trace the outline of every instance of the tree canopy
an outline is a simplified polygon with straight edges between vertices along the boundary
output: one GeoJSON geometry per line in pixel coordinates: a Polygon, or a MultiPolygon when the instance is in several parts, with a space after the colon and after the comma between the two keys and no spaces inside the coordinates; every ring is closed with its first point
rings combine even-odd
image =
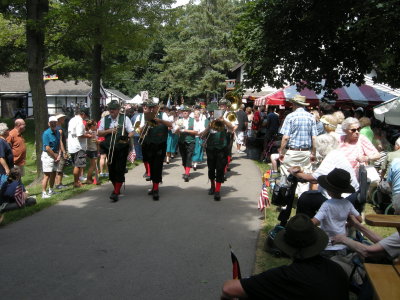
{"type": "Polygon", "coordinates": [[[334,89],[351,83],[362,84],[365,75],[374,70],[377,74],[372,78],[377,82],[386,83],[394,87],[400,87],[400,69],[398,69],[400,52],[400,6],[398,0],[368,0],[364,1],[348,0],[278,0],[258,0],[249,3],[235,31],[235,41],[242,59],[246,63],[247,85],[260,89],[265,83],[277,88],[290,84],[297,84],[299,88],[308,87],[317,91],[325,90],[329,96],[334,89]]]}

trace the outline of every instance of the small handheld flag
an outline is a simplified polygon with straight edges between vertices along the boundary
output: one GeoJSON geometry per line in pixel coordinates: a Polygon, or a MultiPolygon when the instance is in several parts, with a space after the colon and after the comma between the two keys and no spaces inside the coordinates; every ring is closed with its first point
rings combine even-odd
{"type": "Polygon", "coordinates": [[[236,256],[233,252],[231,245],[229,245],[230,247],[231,256],[232,264],[232,275],[233,279],[241,279],[241,274],[240,269],[239,262],[236,256]]]}
{"type": "Polygon", "coordinates": [[[18,185],[15,191],[14,197],[16,202],[19,207],[21,207],[25,205],[25,201],[23,193],[23,189],[21,185],[18,185]]]}

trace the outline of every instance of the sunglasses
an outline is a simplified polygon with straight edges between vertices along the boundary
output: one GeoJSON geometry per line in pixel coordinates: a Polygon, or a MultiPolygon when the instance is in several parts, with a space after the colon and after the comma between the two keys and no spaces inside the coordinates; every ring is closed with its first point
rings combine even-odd
{"type": "Polygon", "coordinates": [[[359,128],[354,128],[349,130],[353,133],[355,133],[356,131],[360,132],[361,128],[360,126],[359,128]]]}

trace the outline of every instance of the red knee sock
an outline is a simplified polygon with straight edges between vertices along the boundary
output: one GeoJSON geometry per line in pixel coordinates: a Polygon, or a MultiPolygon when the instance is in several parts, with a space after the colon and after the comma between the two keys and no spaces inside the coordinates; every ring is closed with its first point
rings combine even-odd
{"type": "Polygon", "coordinates": [[[190,174],[190,167],[185,167],[185,174],[188,175],[190,174]]]}
{"type": "Polygon", "coordinates": [[[117,182],[113,183],[114,185],[114,192],[117,196],[118,195],[120,194],[120,190],[122,186],[123,183],[121,182],[117,182]]]}
{"type": "Polygon", "coordinates": [[[155,191],[157,191],[159,188],[159,183],[157,183],[153,182],[153,186],[152,190],[155,191]]]}
{"type": "Polygon", "coordinates": [[[227,156],[227,165],[225,166],[224,173],[226,173],[228,168],[231,161],[231,156],[227,156]]]}
{"type": "Polygon", "coordinates": [[[144,164],[146,171],[147,176],[151,176],[150,171],[150,167],[149,162],[144,162],[144,164]]]}
{"type": "Polygon", "coordinates": [[[215,192],[220,192],[221,184],[220,182],[216,182],[215,192]]]}

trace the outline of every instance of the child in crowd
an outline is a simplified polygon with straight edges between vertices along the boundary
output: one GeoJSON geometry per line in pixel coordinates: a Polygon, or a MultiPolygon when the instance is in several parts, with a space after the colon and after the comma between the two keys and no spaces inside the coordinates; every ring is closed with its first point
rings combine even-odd
{"type": "MultiPolygon", "coordinates": [[[[351,184],[351,178],[349,172],[336,168],[327,175],[322,175],[318,177],[318,184],[325,189],[331,198],[324,202],[317,213],[312,220],[315,225],[321,225],[321,229],[324,230],[331,240],[331,238],[338,234],[346,234],[346,222],[350,214],[353,215],[361,222],[362,220],[360,215],[351,202],[341,196],[342,193],[354,193],[355,189],[351,184]]],[[[334,255],[336,251],[343,250],[347,246],[339,244],[333,245],[330,241],[325,250],[330,251],[334,251],[330,254],[334,255]]]]}
{"type": "Polygon", "coordinates": [[[92,134],[92,138],[88,139],[87,140],[87,149],[86,153],[89,160],[89,168],[87,174],[87,178],[86,183],[88,184],[92,184],[94,183],[93,178],[93,174],[95,171],[95,177],[97,182],[97,161],[99,150],[99,145],[97,135],[97,122],[94,120],[88,120],[86,123],[86,130],[91,136],[92,134]]]}

